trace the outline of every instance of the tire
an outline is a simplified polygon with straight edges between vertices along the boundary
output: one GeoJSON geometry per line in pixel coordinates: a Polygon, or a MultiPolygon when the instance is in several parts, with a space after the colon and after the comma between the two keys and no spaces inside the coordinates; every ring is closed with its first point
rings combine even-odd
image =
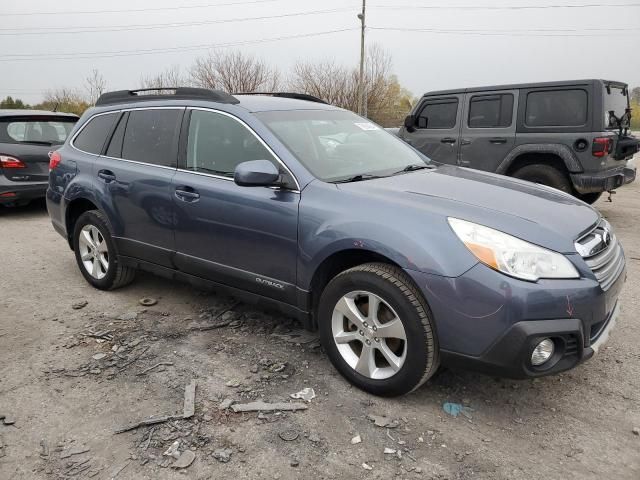
{"type": "Polygon", "coordinates": [[[593,204],[602,196],[603,192],[593,192],[591,193],[582,194],[576,193],[575,195],[577,198],[589,204],[593,204]]]}
{"type": "Polygon", "coordinates": [[[513,177],[552,187],[570,194],[574,193],[569,179],[565,173],[558,169],[550,165],[544,164],[532,164],[522,167],[513,173],[513,177]]]}
{"type": "Polygon", "coordinates": [[[123,266],[119,260],[116,247],[112,237],[108,222],[103,213],[97,210],[90,210],[82,214],[75,223],[73,235],[73,243],[76,260],[82,274],[89,284],[101,290],[113,290],[124,286],[132,282],[135,276],[135,269],[123,266]],[[85,236],[88,232],[89,237],[85,236]]]}
{"type": "Polygon", "coordinates": [[[437,338],[431,312],[426,302],[411,280],[401,269],[387,264],[371,263],[352,268],[336,276],[326,287],[321,296],[318,308],[318,318],[321,341],[333,365],[346,379],[359,388],[373,394],[383,396],[396,396],[408,393],[418,388],[436,372],[439,364],[439,354],[437,338]],[[375,297],[381,302],[374,317],[367,315],[369,306],[375,297]],[[341,313],[348,308],[350,318],[354,318],[354,307],[359,313],[358,326],[341,313]],[[362,362],[362,358],[372,359],[372,362],[362,362]],[[362,354],[372,352],[369,356],[362,354]]]}

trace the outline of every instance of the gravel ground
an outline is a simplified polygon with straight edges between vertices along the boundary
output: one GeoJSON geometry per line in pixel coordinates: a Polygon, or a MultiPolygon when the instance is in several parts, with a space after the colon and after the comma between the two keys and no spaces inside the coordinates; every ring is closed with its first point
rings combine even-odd
{"type": "Polygon", "coordinates": [[[92,289],[81,277],[70,249],[51,227],[43,204],[0,212],[0,413],[15,424],[0,426],[0,479],[94,479],[244,478],[487,479],[640,479],[640,436],[633,428],[640,428],[640,327],[636,318],[640,302],[640,181],[619,190],[612,203],[602,200],[596,205],[615,227],[628,255],[628,282],[622,294],[623,312],[606,348],[597,357],[568,373],[532,381],[511,381],[465,372],[443,371],[414,394],[398,399],[381,399],[351,388],[333,369],[313,336],[301,331],[299,325],[288,319],[258,311],[229,299],[141,273],[131,287],[108,293],[92,289]],[[282,402],[307,386],[317,394],[301,412],[237,413],[219,406],[224,400],[282,402]],[[195,415],[185,420],[182,415],[185,387],[196,380],[195,415]],[[175,415],[172,420],[115,434],[118,429],[154,415],[175,415]],[[460,402],[472,409],[468,416],[452,417],[443,412],[443,402],[460,402]],[[177,469],[173,457],[162,454],[173,445],[185,463],[196,457],[186,469],[177,469]],[[158,300],[156,305],[144,307],[138,303],[144,296],[158,300]],[[377,426],[368,416],[385,416],[377,422],[388,427],[377,426]]]}

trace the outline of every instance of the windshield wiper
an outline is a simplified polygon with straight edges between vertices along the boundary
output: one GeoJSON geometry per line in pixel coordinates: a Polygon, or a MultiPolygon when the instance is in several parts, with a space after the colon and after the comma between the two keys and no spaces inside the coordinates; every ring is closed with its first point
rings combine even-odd
{"type": "Polygon", "coordinates": [[[379,178],[383,178],[383,176],[365,173],[361,174],[359,174],[343,179],[332,182],[333,183],[345,183],[356,182],[366,180],[379,178]]]}
{"type": "Polygon", "coordinates": [[[411,172],[423,169],[427,169],[434,168],[430,166],[425,164],[409,164],[401,170],[398,171],[393,173],[393,175],[401,174],[404,173],[411,172]]]}

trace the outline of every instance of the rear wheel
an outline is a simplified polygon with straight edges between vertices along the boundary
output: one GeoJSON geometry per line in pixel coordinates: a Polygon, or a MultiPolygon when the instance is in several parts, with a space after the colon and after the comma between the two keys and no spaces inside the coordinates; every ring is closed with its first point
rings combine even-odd
{"type": "Polygon", "coordinates": [[[593,204],[594,203],[602,196],[603,192],[593,192],[591,193],[582,194],[576,193],[575,195],[576,197],[585,202],[589,204],[593,204]]]}
{"type": "Polygon", "coordinates": [[[513,177],[552,187],[570,194],[573,193],[571,184],[567,175],[562,171],[550,165],[544,164],[531,164],[520,168],[512,174],[513,177]]]}
{"type": "Polygon", "coordinates": [[[81,272],[86,280],[95,287],[102,290],[112,290],[127,285],[134,279],[135,269],[123,266],[119,260],[106,218],[99,210],[92,210],[82,213],[75,224],[73,238],[73,242],[76,260],[81,272]]]}
{"type": "Polygon", "coordinates": [[[322,343],[332,363],[343,376],[356,386],[373,394],[387,396],[402,395],[416,389],[436,372],[438,365],[438,347],[431,313],[423,298],[409,277],[400,269],[390,265],[374,263],[355,267],[336,276],[327,286],[321,296],[318,312],[318,318],[322,343]]]}

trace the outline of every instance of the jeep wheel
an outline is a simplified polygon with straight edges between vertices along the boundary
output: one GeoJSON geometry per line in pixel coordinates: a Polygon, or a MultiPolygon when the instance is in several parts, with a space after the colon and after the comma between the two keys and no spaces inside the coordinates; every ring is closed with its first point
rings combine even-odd
{"type": "Polygon", "coordinates": [[[119,261],[114,243],[105,217],[100,211],[92,210],[84,213],[79,217],[74,227],[73,242],[76,260],[81,272],[86,280],[95,287],[102,290],[112,290],[131,283],[135,275],[135,269],[123,266],[119,261]]]}
{"type": "Polygon", "coordinates": [[[581,200],[589,204],[593,204],[601,197],[603,192],[595,192],[591,193],[587,193],[585,194],[576,193],[575,196],[581,200]]]}
{"type": "Polygon", "coordinates": [[[512,174],[513,177],[552,187],[570,194],[572,193],[572,187],[567,175],[560,170],[552,166],[544,164],[530,164],[519,169],[512,174]]]}
{"type": "Polygon", "coordinates": [[[353,384],[364,390],[377,395],[388,396],[401,395],[415,390],[434,374],[438,366],[438,347],[430,310],[411,280],[402,270],[390,265],[373,263],[355,267],[336,276],[327,286],[321,296],[318,312],[321,341],[332,363],[341,374],[353,384]]]}

